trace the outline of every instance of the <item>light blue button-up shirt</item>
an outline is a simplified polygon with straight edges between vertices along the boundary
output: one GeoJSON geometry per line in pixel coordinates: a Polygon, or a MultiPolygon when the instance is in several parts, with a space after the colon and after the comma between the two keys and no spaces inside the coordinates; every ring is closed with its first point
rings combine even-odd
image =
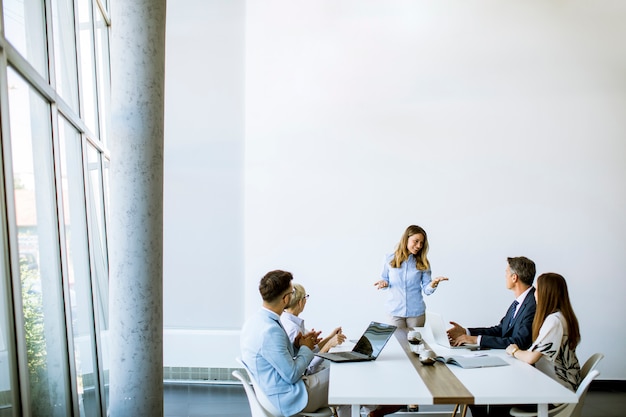
{"type": "Polygon", "coordinates": [[[391,268],[390,263],[394,256],[393,253],[386,256],[381,278],[388,282],[388,299],[386,305],[387,309],[392,316],[403,317],[416,317],[425,314],[426,305],[422,294],[429,295],[436,290],[430,286],[431,280],[431,270],[417,270],[415,257],[411,254],[408,259],[401,264],[400,268],[391,268]]]}
{"type": "Polygon", "coordinates": [[[308,399],[306,387],[302,378],[308,365],[314,357],[313,352],[306,346],[295,349],[287,334],[280,323],[280,317],[275,313],[262,307],[258,312],[247,320],[242,329],[240,338],[241,350],[241,358],[258,383],[260,389],[276,409],[286,416],[290,416],[296,414],[306,407],[308,399]]]}

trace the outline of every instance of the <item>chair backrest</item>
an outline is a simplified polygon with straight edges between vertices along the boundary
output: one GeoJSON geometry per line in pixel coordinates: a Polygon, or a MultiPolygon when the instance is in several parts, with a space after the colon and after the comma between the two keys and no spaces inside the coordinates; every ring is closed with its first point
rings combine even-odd
{"type": "Polygon", "coordinates": [[[591,382],[601,373],[597,370],[591,370],[586,376],[581,383],[578,388],[576,392],[578,399],[578,403],[569,404],[563,408],[559,408],[558,412],[554,414],[550,413],[550,417],[580,417],[581,415],[585,397],[591,382]]]}
{"type": "MultiPolygon", "coordinates": [[[[242,366],[245,371],[245,377],[240,371],[236,370],[232,372],[233,376],[242,381],[249,401],[252,413],[252,417],[283,417],[281,413],[273,406],[263,392],[257,388],[258,384],[254,379],[254,377],[247,366],[240,357],[235,358],[242,366]]],[[[329,407],[324,407],[314,412],[302,412],[296,415],[299,417],[331,417],[335,415],[333,409],[329,407]]]]}
{"type": "Polygon", "coordinates": [[[605,356],[601,353],[595,353],[585,362],[581,369],[581,378],[583,379],[587,376],[589,372],[595,369],[598,364],[604,357],[605,356]]]}
{"type": "Polygon", "coordinates": [[[237,369],[231,372],[233,376],[242,382],[249,404],[251,411],[251,417],[276,417],[264,408],[259,402],[251,382],[247,375],[245,375],[237,369]]]}
{"type": "Polygon", "coordinates": [[[257,401],[266,412],[273,416],[277,417],[281,417],[280,411],[275,408],[263,391],[259,389],[259,385],[255,379],[254,376],[248,367],[239,356],[236,359],[242,366],[245,371],[246,371],[247,377],[254,389],[256,396],[257,401]]]}

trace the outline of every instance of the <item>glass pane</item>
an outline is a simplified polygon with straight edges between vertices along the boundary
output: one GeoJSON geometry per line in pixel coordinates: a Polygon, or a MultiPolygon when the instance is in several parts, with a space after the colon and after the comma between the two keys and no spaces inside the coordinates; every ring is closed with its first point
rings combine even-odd
{"type": "Polygon", "coordinates": [[[99,134],[102,141],[106,143],[108,133],[110,94],[110,73],[109,44],[109,28],[101,13],[99,8],[97,8],[96,19],[96,46],[98,69],[97,73],[98,81],[98,97],[100,121],[100,130],[99,134]]]}
{"type": "Polygon", "coordinates": [[[64,214],[65,243],[68,256],[68,274],[72,329],[74,344],[74,357],[76,372],[77,387],[73,387],[77,391],[80,416],[99,416],[99,405],[98,376],[95,343],[94,322],[88,244],[84,191],[81,135],[64,118],[59,118],[59,135],[61,147],[61,167],[64,214]]]}
{"type": "Polygon", "coordinates": [[[79,31],[78,35],[80,55],[81,92],[80,96],[84,113],[82,117],[88,127],[94,134],[98,134],[95,74],[94,53],[94,34],[91,4],[91,0],[78,0],[79,27],[79,31]]]}
{"type": "Polygon", "coordinates": [[[19,52],[46,80],[48,79],[47,58],[44,11],[44,2],[40,0],[3,0],[3,6],[4,20],[5,24],[4,29],[6,37],[19,52]]]}
{"type": "Polygon", "coordinates": [[[56,82],[56,90],[60,95],[71,107],[77,114],[79,113],[78,98],[78,78],[76,54],[76,43],[75,39],[73,1],[71,0],[54,0],[52,6],[55,58],[56,82]]]}
{"type": "Polygon", "coordinates": [[[26,343],[29,378],[30,400],[24,407],[29,408],[32,416],[66,416],[70,414],[68,385],[69,386],[63,297],[61,280],[51,139],[50,106],[11,69],[8,73],[10,126],[18,245],[20,264],[20,279],[24,325],[24,338],[26,343]]]}
{"type": "Polygon", "coordinates": [[[105,224],[109,224],[108,217],[109,197],[109,174],[110,160],[103,156],[103,174],[104,194],[105,220],[105,224]]]}
{"type": "MultiPolygon", "coordinates": [[[[8,289],[10,286],[8,278],[5,274],[6,270],[4,257],[0,257],[0,417],[8,417],[12,416],[12,407],[13,403],[12,396],[12,389],[10,373],[9,356],[9,335],[8,331],[9,327],[9,311],[12,311],[7,304],[8,289]]],[[[8,247],[3,247],[4,253],[8,253],[8,247]]]]}
{"type": "Polygon", "coordinates": [[[93,268],[95,276],[94,281],[94,295],[98,329],[101,348],[101,358],[102,374],[105,392],[103,394],[107,410],[109,399],[108,395],[109,361],[109,325],[108,302],[109,298],[108,263],[104,206],[102,165],[100,152],[88,144],[88,200],[89,220],[90,240],[94,264],[93,268]]]}

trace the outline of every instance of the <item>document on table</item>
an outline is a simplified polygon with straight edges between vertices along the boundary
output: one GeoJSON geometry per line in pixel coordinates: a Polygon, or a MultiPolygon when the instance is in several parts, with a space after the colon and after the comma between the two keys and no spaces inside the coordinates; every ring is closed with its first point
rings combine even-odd
{"type": "Polygon", "coordinates": [[[487,367],[508,366],[509,364],[501,358],[496,356],[491,356],[484,354],[478,355],[464,355],[446,356],[448,357],[440,356],[436,357],[435,359],[441,362],[456,365],[465,368],[482,368],[487,367]]]}

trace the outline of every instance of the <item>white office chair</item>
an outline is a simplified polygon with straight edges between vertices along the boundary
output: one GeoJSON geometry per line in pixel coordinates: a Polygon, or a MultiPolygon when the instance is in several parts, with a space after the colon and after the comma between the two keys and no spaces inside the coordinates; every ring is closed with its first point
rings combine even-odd
{"type": "MultiPolygon", "coordinates": [[[[261,392],[257,392],[255,387],[258,386],[251,373],[241,359],[237,357],[237,360],[243,367],[245,371],[245,375],[237,370],[233,371],[232,375],[241,381],[244,387],[250,406],[252,414],[252,417],[283,417],[280,412],[273,407],[265,395],[261,392]]],[[[302,417],[330,417],[335,416],[334,410],[330,407],[324,407],[312,412],[300,412],[295,416],[302,417]]]]}
{"type": "MultiPolygon", "coordinates": [[[[580,417],[584,402],[584,400],[590,384],[600,373],[598,370],[593,370],[588,373],[579,386],[576,392],[578,399],[578,403],[565,403],[558,406],[548,412],[549,417],[580,417]]],[[[510,415],[517,417],[533,417],[537,416],[537,412],[528,412],[515,407],[510,410],[510,415]]]]}
{"type": "MultiPolygon", "coordinates": [[[[588,384],[599,375],[599,371],[595,371],[597,372],[596,376],[588,380],[587,387],[583,387],[583,385],[592,371],[594,371],[598,364],[605,356],[601,353],[595,353],[586,360],[581,369],[581,378],[583,379],[576,392],[578,399],[578,403],[574,404],[562,404],[555,408],[549,411],[549,417],[579,417],[582,409],[582,405],[588,389],[588,384]]],[[[510,415],[517,417],[533,417],[537,416],[537,412],[525,411],[515,407],[510,410],[510,415]]]]}
{"type": "Polygon", "coordinates": [[[276,417],[264,408],[259,402],[256,396],[256,394],[250,381],[246,375],[242,374],[239,370],[235,370],[231,372],[233,376],[242,382],[249,404],[251,411],[251,417],[276,417]]]}
{"type": "Polygon", "coordinates": [[[604,357],[605,356],[601,353],[595,353],[585,362],[581,369],[581,378],[584,379],[590,371],[594,370],[598,364],[604,357]]]}

